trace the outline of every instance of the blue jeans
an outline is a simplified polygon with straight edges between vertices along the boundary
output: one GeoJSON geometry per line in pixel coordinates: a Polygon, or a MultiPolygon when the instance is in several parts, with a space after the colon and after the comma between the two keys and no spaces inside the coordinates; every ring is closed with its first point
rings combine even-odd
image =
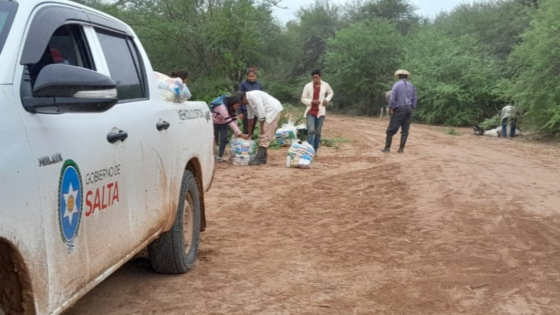
{"type": "Polygon", "coordinates": [[[307,118],[307,130],[308,134],[307,135],[308,141],[314,148],[316,153],[320,145],[322,127],[325,119],[325,116],[318,117],[308,114],[306,118],[307,118]]]}
{"type": "MultiPolygon", "coordinates": [[[[502,121],[501,128],[502,126],[502,137],[507,138],[507,128],[508,118],[503,118],[502,121]]],[[[511,119],[510,122],[510,137],[515,137],[516,123],[516,119],[511,119]]]]}
{"type": "Polygon", "coordinates": [[[227,142],[228,132],[228,126],[227,124],[219,125],[214,124],[214,134],[216,142],[217,144],[219,141],[219,148],[218,157],[223,157],[223,156],[227,142]]]}

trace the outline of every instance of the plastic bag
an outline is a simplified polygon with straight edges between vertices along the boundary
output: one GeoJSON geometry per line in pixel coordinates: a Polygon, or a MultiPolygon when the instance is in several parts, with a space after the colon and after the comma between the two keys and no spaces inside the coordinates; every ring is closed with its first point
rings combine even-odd
{"type": "Polygon", "coordinates": [[[164,101],[172,102],[176,102],[180,103],[188,100],[192,96],[187,86],[183,82],[181,78],[172,78],[164,74],[154,71],[154,75],[158,83],[158,88],[161,95],[164,101]]]}
{"type": "MultiPolygon", "coordinates": [[[[485,132],[484,131],[484,136],[497,137],[502,137],[502,128],[501,126],[494,129],[491,129],[485,132]]],[[[515,131],[515,136],[519,136],[521,134],[520,130],[516,128],[515,131]]],[[[506,131],[507,129],[507,134],[509,138],[510,135],[510,125],[508,125],[506,131]]]]}
{"type": "Polygon", "coordinates": [[[309,168],[313,160],[315,153],[314,147],[306,141],[296,141],[298,142],[293,142],[287,154],[286,166],[294,168],[309,168]]]}
{"type": "Polygon", "coordinates": [[[249,162],[255,158],[257,147],[255,141],[251,140],[246,140],[239,138],[232,137],[230,143],[230,162],[234,165],[249,165],[249,162]]]}
{"type": "Polygon", "coordinates": [[[297,135],[297,139],[302,141],[306,141],[307,140],[308,132],[307,126],[305,124],[301,124],[297,126],[296,125],[297,135]]]}
{"type": "Polygon", "coordinates": [[[297,138],[297,129],[292,121],[290,121],[287,123],[282,125],[282,127],[276,130],[275,135],[277,144],[280,146],[288,146],[292,144],[292,140],[298,139],[297,138]]]}

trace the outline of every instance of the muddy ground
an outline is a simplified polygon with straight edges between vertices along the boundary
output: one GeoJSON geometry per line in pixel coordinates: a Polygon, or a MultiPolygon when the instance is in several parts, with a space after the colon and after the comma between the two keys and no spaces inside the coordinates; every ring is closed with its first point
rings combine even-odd
{"type": "Polygon", "coordinates": [[[323,138],[341,137],[353,141],[320,149],[320,155],[309,170],[285,168],[285,149],[270,151],[268,166],[248,167],[219,164],[214,185],[207,196],[208,229],[203,234],[197,266],[189,273],[178,277],[151,273],[146,260],[136,260],[126,265],[77,303],[67,314],[415,314],[560,314],[560,150],[558,146],[531,142],[521,138],[511,139],[475,137],[469,129],[458,129],[460,136],[444,135],[443,128],[413,125],[405,154],[381,154],[387,120],[330,115],[325,122],[323,138]]]}

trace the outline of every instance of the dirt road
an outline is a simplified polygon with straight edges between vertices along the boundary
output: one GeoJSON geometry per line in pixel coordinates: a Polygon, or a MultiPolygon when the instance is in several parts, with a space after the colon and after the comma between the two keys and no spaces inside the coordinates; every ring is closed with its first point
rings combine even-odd
{"type": "Polygon", "coordinates": [[[474,137],[467,128],[458,136],[445,135],[442,128],[413,125],[405,154],[381,154],[387,121],[330,115],[325,123],[324,138],[342,137],[353,141],[340,144],[340,148],[322,148],[310,171],[285,168],[285,149],[269,152],[269,165],[250,168],[219,164],[214,185],[208,196],[208,229],[203,235],[198,264],[192,272],[179,277],[153,274],[144,260],[137,260],[128,264],[81,300],[67,314],[412,314],[560,314],[560,147],[514,139],[474,137]]]}

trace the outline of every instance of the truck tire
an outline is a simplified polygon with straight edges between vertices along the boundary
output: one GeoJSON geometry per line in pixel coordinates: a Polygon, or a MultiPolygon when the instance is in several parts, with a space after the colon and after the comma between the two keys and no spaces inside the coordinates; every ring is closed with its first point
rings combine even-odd
{"type": "Polygon", "coordinates": [[[198,187],[194,175],[189,171],[185,171],[183,176],[175,221],[172,228],[168,231],[162,234],[148,246],[149,255],[152,268],[158,273],[173,274],[177,274],[186,273],[194,267],[197,257],[200,233],[201,210],[198,187]]]}

